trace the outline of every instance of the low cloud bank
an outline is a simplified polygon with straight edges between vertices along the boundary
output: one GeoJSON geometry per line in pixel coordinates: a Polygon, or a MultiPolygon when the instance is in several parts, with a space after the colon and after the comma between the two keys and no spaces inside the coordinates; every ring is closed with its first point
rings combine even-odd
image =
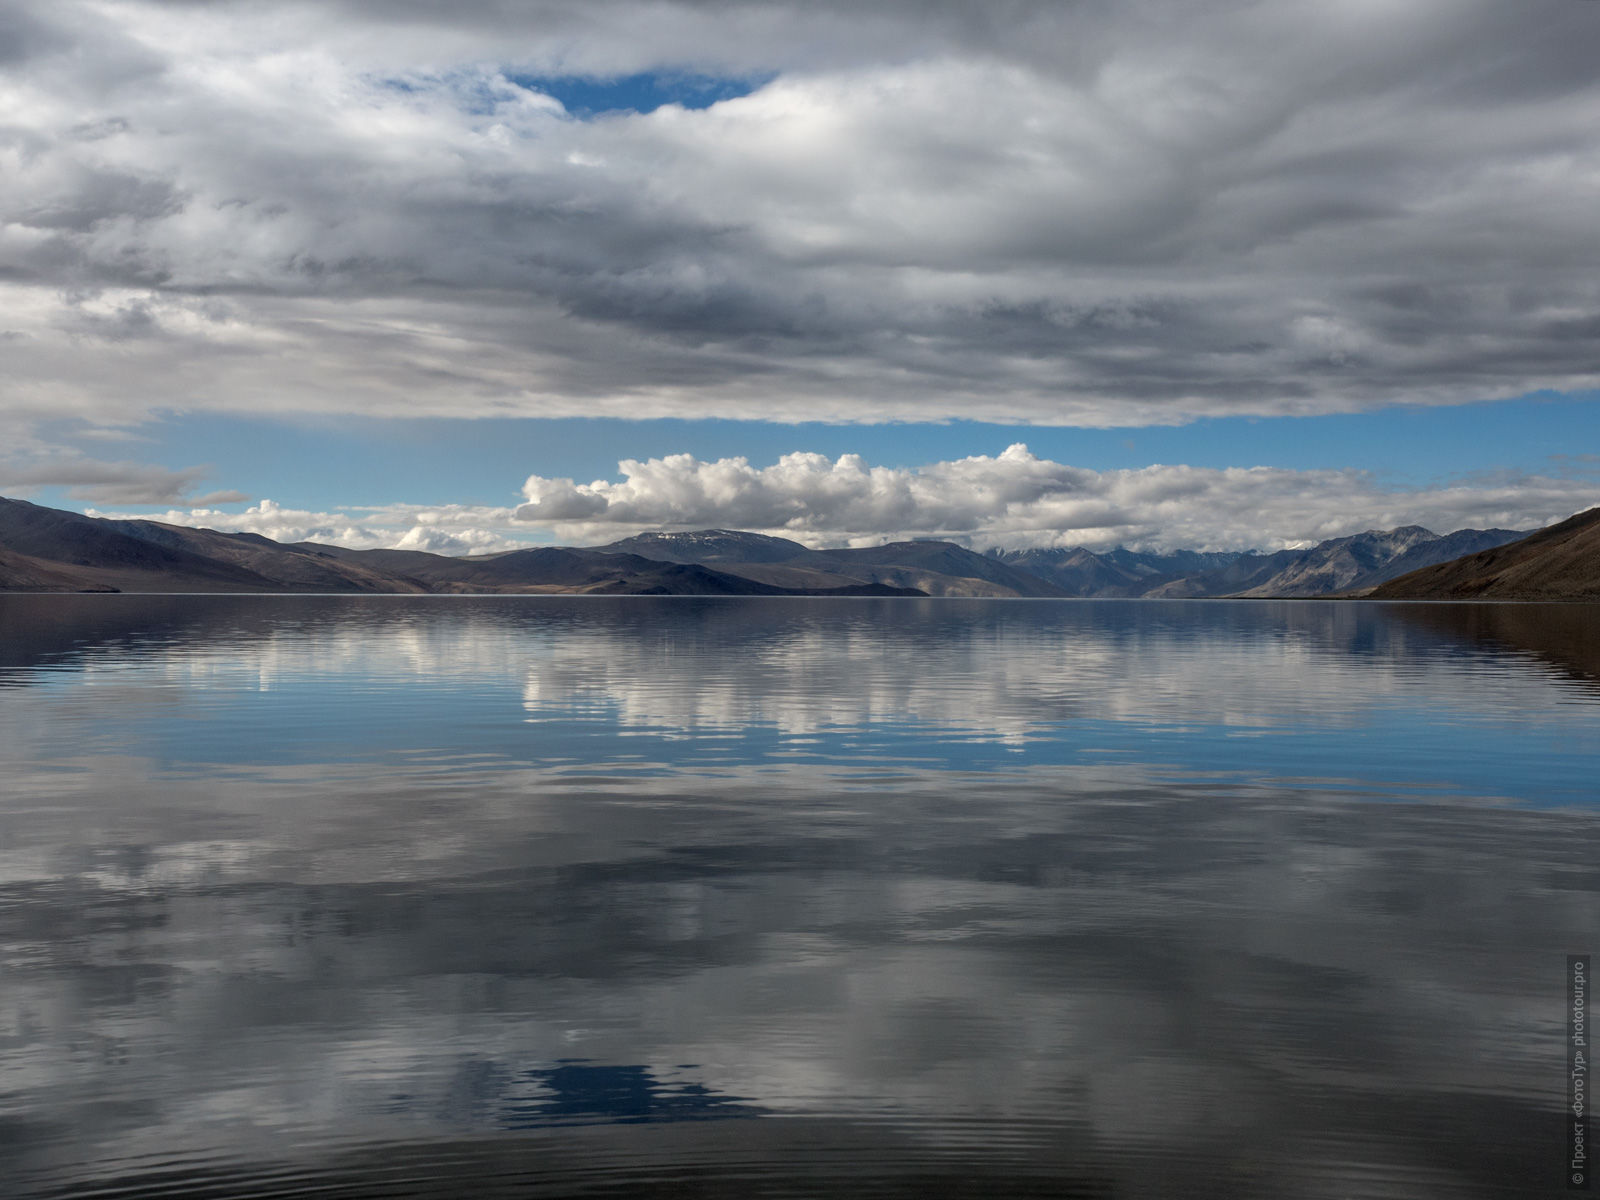
{"type": "Polygon", "coordinates": [[[727,527],[781,534],[814,545],[868,544],[899,537],[942,537],[977,547],[1068,546],[1220,549],[1281,548],[1374,528],[1420,523],[1441,533],[1463,527],[1534,528],[1600,501],[1600,481],[1511,474],[1467,485],[1402,491],[1386,488],[1367,472],[1351,469],[1306,471],[1264,467],[1210,469],[1176,465],[1099,472],[1039,458],[1018,442],[996,456],[976,456],[911,468],[873,467],[858,455],[789,454],[764,469],[741,457],[702,461],[685,454],[619,462],[620,480],[586,483],[532,476],[523,487],[527,501],[514,513],[519,522],[547,527],[561,540],[598,543],[641,529],[727,527]]]}
{"type": "Polygon", "coordinates": [[[269,498],[238,513],[203,507],[157,513],[130,514],[87,509],[86,514],[94,517],[139,518],[188,527],[254,533],[284,543],[311,542],[350,549],[403,549],[450,555],[477,554],[516,549],[525,544],[495,531],[508,523],[512,510],[480,507],[395,505],[342,512],[321,512],[284,508],[269,498]]]}
{"type": "Polygon", "coordinates": [[[946,538],[978,549],[1064,546],[1219,549],[1278,549],[1371,529],[1418,523],[1440,533],[1466,527],[1535,529],[1600,503],[1600,480],[1593,472],[1567,477],[1507,473],[1448,486],[1402,490],[1384,486],[1372,473],[1351,469],[1305,471],[1266,467],[1208,468],[1159,464],[1137,469],[1096,471],[1043,459],[1018,442],[1000,453],[905,468],[873,466],[860,455],[789,454],[762,468],[741,457],[704,461],[686,454],[618,463],[619,479],[584,482],[533,475],[524,483],[524,503],[515,507],[393,505],[330,513],[287,509],[267,499],[238,514],[204,506],[152,515],[170,523],[258,533],[285,542],[308,540],[358,549],[394,547],[448,554],[490,553],[537,541],[594,546],[652,529],[734,528],[786,536],[815,547],[870,544],[912,537],[946,538]]]}

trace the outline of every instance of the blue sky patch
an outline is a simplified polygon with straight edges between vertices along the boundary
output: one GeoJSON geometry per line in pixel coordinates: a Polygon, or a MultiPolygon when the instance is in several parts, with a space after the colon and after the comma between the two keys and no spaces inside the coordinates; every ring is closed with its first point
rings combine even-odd
{"type": "Polygon", "coordinates": [[[512,82],[555,98],[575,117],[588,118],[618,112],[648,113],[668,104],[677,104],[689,109],[705,109],[718,102],[751,94],[771,78],[725,78],[694,74],[668,74],[643,73],[610,78],[583,76],[530,76],[508,75],[512,82]]]}
{"type": "MultiPolygon", "coordinates": [[[[173,414],[136,430],[143,440],[108,456],[106,443],[80,438],[76,422],[55,423],[47,434],[92,456],[135,457],[174,469],[209,463],[214,473],[197,491],[226,487],[296,507],[326,510],[389,503],[515,505],[530,473],[578,480],[616,479],[618,458],[644,459],[685,452],[703,460],[742,455],[761,468],[792,452],[861,453],[873,466],[910,468],[976,454],[995,455],[1019,440],[1042,458],[1101,471],[1161,464],[1202,467],[1267,466],[1299,470],[1364,468],[1388,485],[1404,489],[1467,481],[1485,482],[1502,472],[1598,478],[1600,463],[1580,451],[1600,445],[1600,396],[1535,394],[1514,400],[1444,407],[1398,407],[1368,413],[1276,418],[1228,417],[1182,425],[1098,429],[963,422],[855,425],[666,419],[629,421],[615,418],[400,419],[361,417],[248,418],[208,413],[173,414]]],[[[81,509],[60,487],[36,492],[38,502],[81,509]]]]}

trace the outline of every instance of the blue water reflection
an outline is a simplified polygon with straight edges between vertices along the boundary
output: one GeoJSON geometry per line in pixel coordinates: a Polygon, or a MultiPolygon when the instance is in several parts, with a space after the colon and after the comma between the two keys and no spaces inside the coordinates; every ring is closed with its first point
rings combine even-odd
{"type": "MultiPolygon", "coordinates": [[[[422,599],[55,597],[10,599],[10,619],[25,645],[30,624],[77,630],[70,647],[39,645],[30,661],[0,668],[0,682],[29,688],[28,708],[93,754],[133,750],[173,772],[232,764],[392,763],[429,754],[529,766],[665,771],[799,763],[923,767],[967,771],[1135,762],[1260,779],[1315,780],[1376,795],[1460,793],[1539,804],[1589,803],[1600,742],[1592,681],[1531,654],[1454,635],[1421,606],[1303,604],[669,600],[521,597],[422,599]],[[105,707],[84,708],[85,694],[105,698],[105,707]]],[[[1587,610],[1520,605],[1569,626],[1587,610]]]]}

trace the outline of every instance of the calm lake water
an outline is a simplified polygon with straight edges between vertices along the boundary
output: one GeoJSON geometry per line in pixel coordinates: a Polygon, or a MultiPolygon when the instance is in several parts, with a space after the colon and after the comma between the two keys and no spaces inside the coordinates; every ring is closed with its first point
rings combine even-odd
{"type": "Polygon", "coordinates": [[[1564,1185],[1565,956],[1593,950],[1600,927],[1600,607],[1239,602],[0,596],[0,1194],[25,1197],[651,1196],[1489,1197],[1554,1195],[1564,1185]]]}

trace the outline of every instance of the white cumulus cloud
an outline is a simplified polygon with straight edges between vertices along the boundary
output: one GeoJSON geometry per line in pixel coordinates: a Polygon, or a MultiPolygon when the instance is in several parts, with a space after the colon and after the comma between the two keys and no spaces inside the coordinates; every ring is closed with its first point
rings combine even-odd
{"type": "Polygon", "coordinates": [[[1425,488],[1394,488],[1361,470],[1295,470],[1269,467],[1213,468],[1157,464],[1135,469],[1096,471],[1041,458],[1019,442],[1000,452],[909,467],[874,466],[859,454],[790,453],[763,467],[739,456],[708,461],[686,454],[619,462],[617,480],[528,477],[520,506],[390,504],[336,511],[295,510],[266,499],[237,512],[207,505],[137,515],[171,524],[258,533],[282,542],[312,541],[355,549],[403,548],[453,555],[500,552],[531,544],[602,545],[646,530],[741,529],[787,537],[817,548],[913,538],[945,538],[979,549],[1124,545],[1144,549],[1278,549],[1369,530],[1417,523],[1441,533],[1467,527],[1538,528],[1600,503],[1600,476],[1590,463],[1570,463],[1561,475],[1505,474],[1425,488]]]}
{"type": "Polygon", "coordinates": [[[600,543],[644,529],[740,528],[787,536],[814,545],[869,544],[896,537],[942,537],[979,547],[1128,545],[1204,549],[1277,548],[1377,528],[1416,523],[1444,532],[1464,527],[1538,528],[1600,501],[1600,485],[1591,478],[1524,476],[1416,490],[1391,489],[1359,470],[1294,470],[1264,467],[1216,469],[1174,465],[1097,472],[1039,458],[1018,442],[995,456],[975,456],[910,468],[873,467],[858,455],[787,454],[766,468],[737,457],[706,461],[684,454],[618,463],[620,479],[586,482],[531,476],[523,487],[528,501],[514,511],[517,522],[545,527],[562,540],[600,543]]]}

